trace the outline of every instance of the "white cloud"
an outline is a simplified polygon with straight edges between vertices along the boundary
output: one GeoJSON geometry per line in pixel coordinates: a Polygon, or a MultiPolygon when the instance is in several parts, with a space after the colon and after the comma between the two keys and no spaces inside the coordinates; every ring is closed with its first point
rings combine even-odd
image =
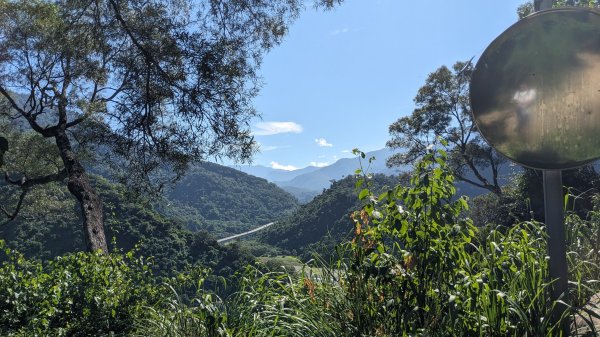
{"type": "Polygon", "coordinates": [[[298,168],[292,165],[286,165],[280,164],[276,162],[272,161],[271,163],[270,161],[271,168],[276,169],[284,170],[289,171],[297,170],[298,168]]]}
{"type": "Polygon", "coordinates": [[[342,150],[341,153],[351,153],[351,151],[349,150],[342,150]]]}
{"type": "Polygon", "coordinates": [[[303,130],[302,126],[294,122],[260,122],[255,125],[255,129],[253,134],[257,136],[263,136],[279,134],[284,133],[301,133],[303,130]]]}
{"type": "Polygon", "coordinates": [[[260,148],[263,151],[270,151],[275,150],[280,148],[277,146],[265,146],[260,148]]]}
{"type": "Polygon", "coordinates": [[[259,149],[261,152],[265,152],[270,151],[283,149],[287,148],[291,148],[290,147],[289,145],[279,146],[281,145],[265,145],[259,142],[257,142],[259,149]]]}
{"type": "Polygon", "coordinates": [[[310,166],[320,167],[324,167],[329,165],[329,163],[327,162],[316,162],[312,161],[314,162],[310,162],[310,166]]]}
{"type": "Polygon", "coordinates": [[[315,139],[315,141],[319,146],[324,147],[330,147],[334,146],[332,144],[327,142],[325,138],[319,138],[315,139]]]}
{"type": "Polygon", "coordinates": [[[347,33],[351,30],[347,27],[343,27],[345,28],[342,28],[331,31],[330,32],[329,34],[332,36],[334,36],[347,33]]]}

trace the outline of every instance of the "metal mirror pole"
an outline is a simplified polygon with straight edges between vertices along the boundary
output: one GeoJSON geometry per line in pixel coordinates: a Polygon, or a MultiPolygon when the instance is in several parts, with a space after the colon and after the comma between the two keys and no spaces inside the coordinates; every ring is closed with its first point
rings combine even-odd
{"type": "MultiPolygon", "coordinates": [[[[543,170],[543,181],[544,197],[545,219],[548,236],[549,271],[551,279],[556,281],[552,284],[552,300],[557,301],[563,293],[566,295],[563,300],[566,304],[568,301],[568,293],[566,293],[568,286],[568,268],[566,254],[566,243],[563,206],[562,175],[561,170],[543,170]]],[[[557,302],[552,314],[552,323],[556,324],[567,309],[567,305],[557,302]]],[[[534,0],[534,11],[536,11],[552,8],[554,0],[534,0]]],[[[569,321],[565,320],[561,326],[562,336],[570,336],[569,321]]]]}
{"type": "MultiPolygon", "coordinates": [[[[566,247],[563,205],[562,174],[561,170],[543,170],[543,178],[545,219],[548,236],[549,271],[551,280],[555,280],[552,286],[552,298],[555,302],[568,288],[568,270],[566,254],[566,247]]],[[[562,314],[567,310],[567,305],[558,302],[553,310],[552,323],[558,322],[561,318],[562,314]]],[[[563,336],[569,336],[569,323],[566,319],[562,326],[563,336]]],[[[567,295],[562,300],[567,303],[567,295]]]]}

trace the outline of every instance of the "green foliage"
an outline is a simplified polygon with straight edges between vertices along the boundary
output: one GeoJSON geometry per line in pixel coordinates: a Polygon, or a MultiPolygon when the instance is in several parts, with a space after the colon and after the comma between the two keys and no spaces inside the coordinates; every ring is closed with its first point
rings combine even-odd
{"type": "MultiPolygon", "coordinates": [[[[223,155],[233,159],[248,160],[257,148],[248,128],[249,120],[257,114],[250,99],[258,94],[259,80],[257,72],[263,54],[281,42],[289,24],[297,17],[302,6],[301,1],[240,2],[235,4],[188,1],[110,1],[92,4],[76,2],[23,1],[0,1],[1,31],[0,49],[4,57],[0,60],[2,76],[5,80],[0,86],[0,91],[12,108],[6,115],[28,122],[23,124],[46,137],[55,137],[69,129],[83,134],[70,140],[82,147],[93,147],[97,141],[114,150],[105,159],[130,170],[120,170],[132,181],[141,185],[161,163],[168,163],[173,171],[180,174],[190,161],[223,155]]],[[[325,8],[333,7],[334,3],[318,1],[325,8]]]]}
{"type": "Polygon", "coordinates": [[[277,256],[282,255],[283,251],[281,248],[275,247],[266,243],[255,240],[249,239],[251,240],[245,240],[236,242],[240,247],[242,249],[249,252],[253,256],[258,257],[262,257],[277,256]]]}
{"type": "Polygon", "coordinates": [[[554,3],[553,7],[580,7],[599,8],[600,6],[600,5],[599,1],[595,0],[558,0],[554,3]]]}
{"type": "Polygon", "coordinates": [[[368,189],[362,189],[360,196],[370,201],[361,212],[354,215],[356,230],[352,248],[353,252],[349,275],[350,295],[356,304],[354,314],[358,331],[362,335],[396,335],[422,333],[426,332],[442,335],[450,333],[454,328],[448,321],[452,322],[459,313],[454,303],[458,293],[457,284],[464,278],[460,273],[471,258],[466,249],[476,234],[470,220],[460,217],[467,206],[466,199],[451,200],[455,190],[453,185],[454,179],[445,166],[446,152],[439,150],[439,158],[430,151],[417,165],[409,187],[398,186],[379,196],[372,195],[368,189]],[[376,299],[377,306],[371,304],[370,298],[376,299]]]}
{"type": "MultiPolygon", "coordinates": [[[[185,229],[183,223],[172,220],[156,212],[149,203],[143,200],[130,198],[124,186],[113,184],[101,177],[93,176],[93,181],[105,203],[104,207],[107,236],[116,240],[108,246],[114,249],[132,250],[137,243],[142,243],[136,254],[143,256],[152,256],[154,262],[152,269],[156,274],[171,275],[189,266],[200,265],[212,268],[218,276],[231,274],[238,268],[253,261],[250,256],[235,245],[223,246],[218,245],[213,237],[205,231],[193,232],[185,229]]],[[[0,238],[4,239],[8,246],[21,252],[28,257],[43,260],[49,260],[64,254],[84,250],[85,246],[76,204],[65,187],[58,184],[50,184],[32,189],[21,212],[21,216],[12,222],[0,227],[0,238]]],[[[7,195],[0,189],[0,198],[7,195]]]]}
{"type": "Polygon", "coordinates": [[[504,187],[502,195],[499,196],[492,193],[477,196],[469,201],[470,206],[468,213],[469,217],[473,220],[474,225],[481,228],[485,227],[494,228],[501,226],[509,227],[519,222],[531,220],[530,203],[528,198],[519,194],[518,189],[510,185],[504,187]]]}
{"type": "Polygon", "coordinates": [[[528,1],[518,6],[517,11],[518,18],[521,19],[533,13],[534,11],[534,5],[532,1],[528,1]]]}
{"type": "Polygon", "coordinates": [[[107,335],[112,332],[120,333],[130,331],[133,325],[137,308],[143,304],[152,302],[158,293],[150,274],[148,262],[144,259],[134,258],[132,254],[122,255],[118,254],[104,255],[93,253],[78,253],[57,258],[44,264],[26,259],[19,253],[6,247],[4,241],[0,241],[0,250],[4,261],[0,266],[0,334],[22,336],[80,336],[107,335]]]}
{"type": "Polygon", "coordinates": [[[465,306],[464,319],[473,326],[462,327],[471,332],[491,336],[545,336],[552,327],[549,324],[553,305],[549,298],[549,290],[546,238],[543,226],[533,223],[526,223],[514,227],[504,233],[501,227],[491,231],[477,247],[474,255],[478,258],[468,267],[468,280],[462,284],[462,300],[465,306]]]}
{"type": "MultiPolygon", "coordinates": [[[[562,178],[564,189],[564,194],[570,196],[564,205],[567,210],[575,211],[579,216],[584,217],[592,210],[592,196],[600,192],[600,176],[592,165],[588,165],[575,169],[563,171],[562,178]]],[[[522,175],[518,176],[516,181],[517,193],[517,197],[522,200],[527,200],[530,204],[533,218],[540,221],[544,222],[543,176],[541,171],[525,169],[522,175]]]]}
{"type": "MultiPolygon", "coordinates": [[[[2,197],[0,203],[0,225],[17,217],[22,204],[35,203],[31,206],[41,213],[46,213],[46,208],[52,208],[57,205],[56,200],[62,198],[62,194],[53,186],[47,187],[43,191],[32,188],[36,184],[51,184],[55,185],[54,180],[60,180],[60,178],[44,180],[32,183],[38,177],[57,175],[60,170],[62,164],[55,145],[34,132],[19,132],[16,127],[0,115],[0,134],[6,135],[5,144],[1,145],[0,153],[4,158],[0,162],[0,174],[4,177],[0,182],[0,193],[2,197]],[[58,191],[56,196],[46,193],[49,191],[58,191]]],[[[64,205],[69,209],[69,205],[64,205]]]]}
{"type": "Polygon", "coordinates": [[[596,194],[593,199],[593,208],[584,219],[575,212],[568,212],[566,219],[566,240],[568,248],[567,257],[569,261],[571,278],[577,285],[575,301],[574,305],[581,306],[586,302],[598,287],[596,284],[600,279],[600,195],[596,194]]]}
{"type": "MultiPolygon", "coordinates": [[[[600,2],[596,0],[554,0],[553,6],[554,8],[567,7],[581,7],[596,8],[600,8],[600,2]]],[[[533,0],[530,0],[518,6],[517,11],[518,19],[522,19],[529,15],[533,13],[535,9],[533,0]]]]}
{"type": "MultiPolygon", "coordinates": [[[[259,240],[266,243],[300,256],[305,261],[311,258],[311,251],[315,251],[325,256],[334,255],[334,247],[345,239],[349,239],[353,228],[352,222],[349,215],[361,207],[361,202],[355,197],[355,185],[357,178],[353,176],[348,176],[336,182],[307,204],[303,205],[294,213],[266,229],[260,235],[259,240]]],[[[374,189],[382,189],[386,186],[391,186],[397,182],[398,178],[378,174],[371,177],[374,189]]]]}
{"type": "Polygon", "coordinates": [[[275,256],[271,257],[259,257],[257,260],[265,266],[267,270],[274,271],[282,271],[292,274],[299,270],[303,269],[304,265],[298,258],[291,256],[275,256]]]}
{"type": "Polygon", "coordinates": [[[324,289],[308,278],[298,277],[282,272],[272,272],[264,273],[254,268],[248,268],[239,277],[240,290],[228,302],[228,322],[231,327],[230,331],[233,336],[290,336],[298,337],[307,336],[324,337],[339,336],[340,331],[337,327],[337,322],[325,305],[327,298],[334,294],[318,291],[324,289]]]}
{"type": "MultiPolygon", "coordinates": [[[[515,223],[533,220],[544,222],[545,218],[544,210],[543,181],[542,172],[526,168],[520,173],[515,175],[504,188],[501,196],[489,194],[478,196],[471,200],[469,215],[473,220],[476,226],[481,227],[488,225],[494,227],[500,225],[509,227],[515,223]]],[[[564,208],[575,213],[584,219],[593,208],[593,197],[600,192],[600,177],[592,165],[583,166],[584,167],[562,171],[563,191],[566,196],[564,208]]]]}
{"type": "MultiPolygon", "coordinates": [[[[351,247],[352,255],[345,270],[345,299],[352,304],[341,305],[351,312],[352,323],[346,326],[346,335],[376,336],[483,336],[549,336],[558,328],[549,324],[555,305],[550,299],[551,282],[548,278],[547,251],[544,226],[534,222],[518,224],[509,229],[501,226],[486,233],[473,226],[471,220],[464,217],[468,202],[462,198],[454,199],[453,178],[446,165],[446,151],[438,150],[426,154],[416,167],[410,187],[399,186],[379,196],[372,195],[368,189],[363,189],[358,195],[369,203],[353,217],[356,224],[355,237],[351,247]]],[[[586,225],[573,226],[569,233],[571,278],[580,286],[564,296],[575,300],[568,314],[574,314],[598,288],[595,242],[582,243],[572,239],[583,231],[591,231],[596,239],[598,223],[584,221],[586,225]]],[[[573,221],[582,221],[576,214],[572,214],[573,221]]]]}
{"type": "MultiPolygon", "coordinates": [[[[498,226],[490,230],[475,227],[466,216],[467,200],[454,197],[454,179],[446,165],[446,151],[439,149],[425,155],[417,165],[409,185],[398,185],[379,195],[373,194],[368,174],[355,183],[364,207],[353,214],[354,234],[352,242],[338,247],[338,258],[329,262],[319,260],[310,266],[288,257],[264,259],[272,268],[235,266],[239,272],[228,280],[228,295],[220,297],[206,289],[213,277],[204,268],[190,267],[170,278],[155,278],[146,260],[135,257],[136,253],[101,255],[86,253],[71,254],[44,264],[29,260],[2,245],[5,256],[0,271],[0,333],[7,335],[99,335],[106,334],[142,336],[325,336],[329,337],[364,336],[551,336],[557,332],[550,319],[557,307],[551,299],[545,228],[538,222],[523,222],[510,227],[498,226]],[[277,270],[279,265],[287,265],[293,272],[277,270]]],[[[567,218],[567,237],[571,290],[561,298],[570,304],[562,319],[594,317],[592,307],[584,306],[592,295],[599,292],[600,200],[596,198],[586,219],[571,211],[567,218]]]]}
{"type": "Polygon", "coordinates": [[[6,147],[4,161],[4,165],[0,164],[0,171],[12,174],[16,173],[30,178],[36,176],[54,173],[60,170],[62,166],[58,152],[55,145],[45,139],[40,135],[34,132],[19,132],[12,126],[0,118],[0,134],[6,135],[6,147]]]}
{"type": "Polygon", "coordinates": [[[172,337],[187,336],[229,336],[226,330],[227,317],[221,299],[214,294],[204,291],[203,287],[205,279],[208,275],[205,269],[192,269],[186,273],[182,273],[162,285],[162,292],[158,301],[151,306],[141,307],[145,314],[136,320],[133,336],[168,336],[172,337]],[[187,299],[180,293],[193,295],[193,299],[187,299]]]}
{"type": "MultiPolygon", "coordinates": [[[[137,0],[123,1],[111,0],[99,2],[1,0],[0,7],[0,95],[3,99],[0,116],[17,122],[41,138],[50,139],[48,155],[60,154],[60,160],[48,161],[44,151],[39,157],[26,148],[18,152],[46,170],[57,168],[59,172],[34,177],[22,176],[21,183],[13,181],[22,188],[21,202],[29,185],[44,184],[48,181],[66,182],[83,210],[87,249],[108,251],[103,225],[102,202],[89,182],[80,152],[87,152],[98,162],[104,162],[120,180],[136,191],[154,191],[164,183],[181,177],[190,164],[224,156],[236,161],[249,161],[258,148],[250,129],[250,120],[258,115],[251,102],[259,92],[260,80],[257,72],[264,54],[282,41],[290,23],[299,15],[304,3],[298,0],[270,1],[224,1],[158,0],[150,2],[137,0]]],[[[329,9],[342,0],[321,0],[314,4],[329,9]]],[[[5,163],[6,141],[2,135],[0,162],[5,163]]],[[[14,213],[1,208],[2,213],[12,219],[14,213]]]]}

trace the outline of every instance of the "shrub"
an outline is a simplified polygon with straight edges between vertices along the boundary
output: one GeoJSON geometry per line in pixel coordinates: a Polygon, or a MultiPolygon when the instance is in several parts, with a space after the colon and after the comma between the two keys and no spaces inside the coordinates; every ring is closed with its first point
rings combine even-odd
{"type": "MultiPolygon", "coordinates": [[[[351,255],[344,265],[342,281],[344,285],[345,303],[340,301],[334,315],[339,322],[350,321],[343,325],[346,335],[377,336],[538,336],[551,335],[559,330],[558,324],[553,326],[551,318],[558,303],[551,301],[545,228],[541,223],[527,222],[507,227],[499,226],[487,232],[473,226],[472,221],[464,216],[468,211],[465,197],[455,198],[454,179],[446,167],[446,154],[444,150],[428,152],[417,165],[411,180],[411,186],[398,186],[378,196],[372,194],[368,187],[361,190],[358,197],[367,203],[361,211],[354,214],[355,236],[349,248],[351,255]]],[[[563,319],[578,312],[578,308],[597,290],[598,258],[598,221],[584,221],[573,214],[568,218],[569,230],[569,250],[571,278],[577,286],[559,300],[571,300],[571,310],[563,313],[563,319]],[[588,239],[578,238],[585,232],[588,239]]],[[[367,174],[357,186],[369,182],[367,174]]],[[[599,219],[596,213],[590,213],[591,219],[599,219]]]]}
{"type": "Polygon", "coordinates": [[[147,261],[133,258],[133,253],[103,255],[99,253],[78,253],[56,258],[44,264],[26,259],[18,252],[8,249],[3,241],[0,241],[0,254],[4,254],[0,268],[0,335],[42,336],[89,336],[127,333],[132,328],[137,308],[152,301],[158,295],[158,289],[154,284],[150,274],[147,261]]]}

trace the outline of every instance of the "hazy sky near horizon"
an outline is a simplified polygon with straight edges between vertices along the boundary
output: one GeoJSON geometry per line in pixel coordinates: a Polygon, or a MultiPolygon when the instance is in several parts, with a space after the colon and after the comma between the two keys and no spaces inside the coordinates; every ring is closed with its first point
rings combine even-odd
{"type": "Polygon", "coordinates": [[[516,8],[526,0],[440,0],[418,1],[394,0],[347,0],[333,11],[316,11],[309,5],[293,25],[283,43],[275,48],[266,55],[260,72],[264,82],[260,95],[255,100],[255,106],[262,116],[262,120],[255,120],[251,128],[262,149],[254,158],[253,164],[285,169],[328,165],[343,157],[349,157],[353,148],[369,151],[383,148],[389,138],[388,126],[400,117],[410,114],[414,108],[413,98],[429,74],[442,65],[450,66],[456,61],[477,60],[489,43],[517,20],[516,8]]]}

